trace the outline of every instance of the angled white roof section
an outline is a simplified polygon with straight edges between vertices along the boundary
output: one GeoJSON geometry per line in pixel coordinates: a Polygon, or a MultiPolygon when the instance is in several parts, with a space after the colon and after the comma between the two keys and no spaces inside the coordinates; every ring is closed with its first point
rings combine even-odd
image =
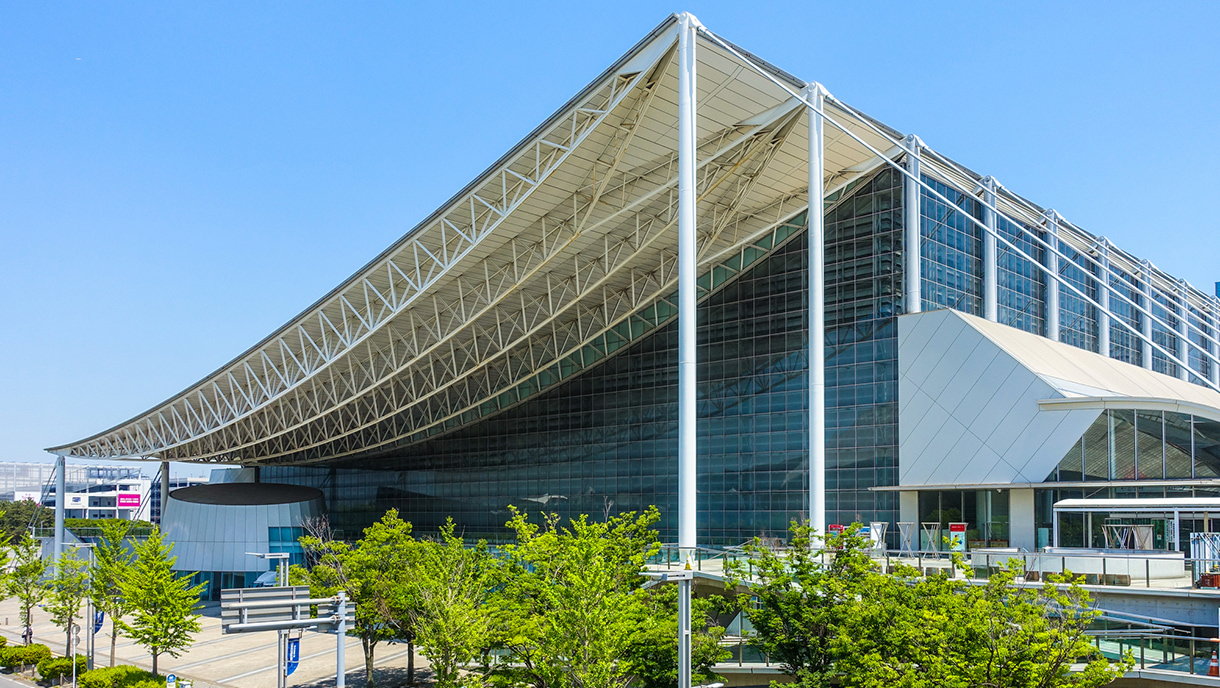
{"type": "Polygon", "coordinates": [[[912,486],[1041,483],[1106,407],[1180,411],[1220,420],[1220,393],[1190,383],[961,312],[946,309],[899,316],[899,486],[912,486]]]}
{"type": "MultiPolygon", "coordinates": [[[[478,177],[361,270],[274,333],[196,384],[134,418],[96,435],[49,449],[53,453],[91,458],[127,457],[251,464],[300,464],[354,456],[373,449],[409,444],[489,416],[580,372],[675,317],[678,80],[675,18],[669,18],[478,177]]],[[[727,49],[701,34],[698,44],[697,175],[700,283],[703,297],[760,259],[801,228],[787,222],[807,208],[807,110],[787,91],[806,84],[738,49],[727,49]]],[[[826,132],[826,187],[831,193],[883,164],[867,148],[890,151],[897,134],[829,99],[826,108],[868,146],[837,130],[826,132]]]]}

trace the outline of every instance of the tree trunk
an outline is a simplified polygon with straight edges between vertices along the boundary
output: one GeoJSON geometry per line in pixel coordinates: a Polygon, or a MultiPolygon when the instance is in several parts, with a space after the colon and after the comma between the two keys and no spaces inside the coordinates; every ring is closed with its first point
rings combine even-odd
{"type": "Polygon", "coordinates": [[[370,642],[367,638],[361,638],[364,652],[366,677],[366,688],[375,688],[374,661],[374,653],[375,643],[370,642]]]}
{"type": "Polygon", "coordinates": [[[158,675],[158,653],[154,652],[152,655],[152,672],[154,676],[158,675]]]}
{"type": "Polygon", "coordinates": [[[414,647],[414,642],[412,638],[408,643],[407,681],[408,685],[414,685],[415,681],[414,647]]]}
{"type": "Polygon", "coordinates": [[[117,623],[114,616],[112,614],[112,636],[110,652],[110,666],[112,669],[115,665],[115,656],[117,637],[117,623]]]}

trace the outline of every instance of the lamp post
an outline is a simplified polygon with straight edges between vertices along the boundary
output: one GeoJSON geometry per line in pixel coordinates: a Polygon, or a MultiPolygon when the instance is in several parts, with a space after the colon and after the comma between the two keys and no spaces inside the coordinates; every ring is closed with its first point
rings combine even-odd
{"type": "MultiPolygon", "coordinates": [[[[95,627],[92,594],[95,543],[78,543],[68,545],[76,549],[89,549],[89,576],[88,580],[89,591],[86,597],[86,614],[84,620],[86,624],[86,670],[93,670],[94,639],[95,627]]],[[[75,678],[75,642],[73,648],[73,674],[75,678]]]]}
{"type": "MultiPolygon", "coordinates": [[[[288,562],[289,554],[284,552],[259,553],[253,552],[245,552],[249,556],[253,556],[267,560],[277,561],[278,575],[277,583],[281,587],[288,586],[288,562]]],[[[279,629],[277,633],[277,688],[286,688],[285,659],[287,644],[287,629],[279,629]]]]}

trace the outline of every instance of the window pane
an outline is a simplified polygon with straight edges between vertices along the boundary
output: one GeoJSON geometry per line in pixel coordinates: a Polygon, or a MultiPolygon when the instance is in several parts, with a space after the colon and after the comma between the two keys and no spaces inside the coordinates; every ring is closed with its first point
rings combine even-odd
{"type": "Polygon", "coordinates": [[[1111,478],[1117,480],[1130,480],[1135,479],[1135,443],[1134,410],[1111,410],[1110,418],[1111,478]]]}
{"type": "Polygon", "coordinates": [[[1109,474],[1108,416],[1103,412],[1087,431],[1083,437],[1084,453],[1084,464],[1085,480],[1108,480],[1109,474]]]}
{"type": "Polygon", "coordinates": [[[1191,416],[1174,412],[1165,412],[1164,417],[1166,478],[1175,479],[1188,479],[1193,477],[1192,466],[1192,459],[1191,416]]]}
{"type": "Polygon", "coordinates": [[[1196,477],[1203,478],[1220,477],[1220,423],[1202,418],[1194,417],[1194,450],[1196,477]]]}
{"type": "Polygon", "coordinates": [[[1162,478],[1164,472],[1163,421],[1161,411],[1139,411],[1136,417],[1137,441],[1137,462],[1138,474],[1141,479],[1150,478],[1162,478]]]}

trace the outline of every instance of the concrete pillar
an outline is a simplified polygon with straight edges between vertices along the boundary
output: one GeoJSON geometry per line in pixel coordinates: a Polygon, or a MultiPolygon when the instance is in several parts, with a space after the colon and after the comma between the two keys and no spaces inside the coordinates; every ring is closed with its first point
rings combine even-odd
{"type": "Polygon", "coordinates": [[[1011,547],[1021,548],[1031,551],[1037,551],[1034,489],[1012,489],[1009,493],[1009,515],[1010,519],[1009,532],[1010,536],[1009,543],[1011,547]]]}

